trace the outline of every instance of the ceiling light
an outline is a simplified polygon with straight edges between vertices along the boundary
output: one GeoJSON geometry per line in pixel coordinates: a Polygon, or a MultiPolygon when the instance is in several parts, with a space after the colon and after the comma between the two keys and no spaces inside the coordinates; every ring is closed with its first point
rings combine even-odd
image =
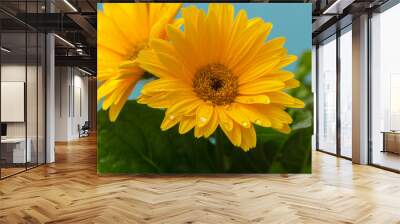
{"type": "Polygon", "coordinates": [[[70,42],[60,36],[56,34],[53,35],[58,38],[58,39],[62,41],[66,44],[73,48],[75,48],[75,45],[74,45],[70,42]]]}
{"type": "Polygon", "coordinates": [[[333,12],[331,12],[334,8],[336,12],[337,10],[336,8],[337,6],[340,1],[341,0],[337,0],[325,10],[324,11],[322,14],[329,14],[333,12]]]}
{"type": "Polygon", "coordinates": [[[324,11],[322,14],[326,15],[330,14],[334,14],[339,15],[337,14],[342,14],[344,9],[351,5],[356,0],[336,0],[325,10],[324,11]]]}
{"type": "Polygon", "coordinates": [[[10,53],[12,51],[4,47],[1,47],[1,49],[0,47],[1,51],[3,51],[7,53],[10,53]]]}
{"type": "Polygon", "coordinates": [[[79,70],[84,73],[90,76],[92,76],[92,73],[89,72],[78,67],[78,71],[79,70]]]}
{"type": "Polygon", "coordinates": [[[78,12],[78,10],[67,0],[63,0],[65,4],[69,6],[74,12],[78,12]]]}

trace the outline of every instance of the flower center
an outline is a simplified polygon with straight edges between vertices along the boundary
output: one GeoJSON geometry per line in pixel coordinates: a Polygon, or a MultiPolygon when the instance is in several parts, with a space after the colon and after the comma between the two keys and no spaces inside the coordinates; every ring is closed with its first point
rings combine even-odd
{"type": "Polygon", "coordinates": [[[223,65],[218,63],[213,63],[215,64],[210,64],[199,69],[195,75],[192,83],[194,90],[198,97],[206,101],[210,101],[216,105],[224,105],[232,103],[237,95],[238,87],[237,78],[230,69],[223,65]]]}

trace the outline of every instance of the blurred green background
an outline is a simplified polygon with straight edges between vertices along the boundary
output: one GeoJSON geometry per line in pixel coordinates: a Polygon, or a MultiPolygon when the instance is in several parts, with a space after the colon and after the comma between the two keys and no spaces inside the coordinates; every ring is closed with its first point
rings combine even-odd
{"type": "Polygon", "coordinates": [[[167,174],[208,173],[311,173],[311,140],[313,129],[313,96],[311,90],[311,52],[307,51],[300,56],[295,71],[296,77],[302,84],[299,88],[289,90],[290,94],[305,101],[306,105],[305,109],[289,109],[288,111],[293,118],[292,131],[289,135],[280,133],[270,128],[256,127],[257,135],[257,147],[246,152],[232,145],[219,128],[214,135],[208,139],[202,138],[196,140],[192,131],[184,135],[178,134],[178,125],[163,133],[159,128],[164,116],[164,111],[150,108],[145,105],[137,104],[135,100],[128,101],[116,122],[110,122],[106,111],[98,111],[98,174],[128,174],[163,173],[167,174]]]}

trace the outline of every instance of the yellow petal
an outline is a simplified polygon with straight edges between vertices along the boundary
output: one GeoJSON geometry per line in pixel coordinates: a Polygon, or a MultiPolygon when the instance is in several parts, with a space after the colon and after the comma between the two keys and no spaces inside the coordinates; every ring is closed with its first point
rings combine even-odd
{"type": "Polygon", "coordinates": [[[166,116],[168,116],[172,115],[177,116],[184,115],[196,110],[202,103],[201,101],[194,97],[190,97],[188,98],[180,101],[176,103],[171,105],[166,112],[166,116]]]}
{"type": "Polygon", "coordinates": [[[97,92],[97,100],[99,101],[104,97],[108,95],[114,91],[119,82],[119,80],[110,80],[103,83],[98,87],[97,92]]]}
{"type": "Polygon", "coordinates": [[[271,100],[271,103],[280,104],[281,104],[288,107],[295,108],[303,108],[304,106],[304,102],[296,98],[295,98],[284,92],[272,92],[267,94],[271,100]]]}
{"type": "Polygon", "coordinates": [[[195,125],[196,124],[196,120],[194,116],[191,117],[183,116],[180,122],[179,128],[179,132],[180,134],[184,134],[191,130],[195,125]]]}
{"type": "Polygon", "coordinates": [[[197,138],[199,138],[203,136],[204,134],[205,128],[201,127],[197,127],[199,126],[195,125],[194,132],[194,136],[197,138]]]}
{"type": "Polygon", "coordinates": [[[292,108],[303,108],[305,107],[305,103],[301,100],[296,98],[294,98],[294,103],[291,105],[285,105],[292,108]]]}
{"type": "Polygon", "coordinates": [[[208,138],[211,134],[213,134],[216,129],[218,126],[218,114],[217,116],[215,109],[214,111],[210,119],[210,120],[206,126],[204,126],[205,131],[204,132],[204,137],[208,138]]]}
{"type": "Polygon", "coordinates": [[[131,83],[128,87],[127,89],[116,104],[111,105],[109,111],[109,117],[110,121],[114,122],[117,118],[122,109],[131,93],[135,85],[135,83],[131,83]]]}
{"type": "Polygon", "coordinates": [[[234,146],[240,146],[242,140],[241,137],[241,128],[238,124],[234,123],[233,122],[233,127],[231,131],[229,131],[223,126],[221,126],[222,129],[225,134],[234,146]]]}
{"type": "Polygon", "coordinates": [[[138,56],[137,61],[140,67],[145,70],[157,77],[170,79],[177,78],[176,74],[172,74],[170,70],[164,65],[162,64],[157,56],[157,54],[152,50],[143,50],[139,52],[138,56]]]}
{"type": "Polygon", "coordinates": [[[299,81],[295,79],[293,79],[285,81],[285,88],[287,89],[296,88],[300,86],[300,82],[299,81]]]}
{"type": "Polygon", "coordinates": [[[169,116],[165,116],[163,121],[161,125],[161,130],[164,131],[169,129],[175,125],[180,121],[180,117],[176,117],[176,116],[171,115],[169,116]]]}
{"type": "Polygon", "coordinates": [[[169,18],[165,17],[163,17],[156,23],[152,26],[149,36],[151,38],[155,38],[161,36],[161,34],[165,31],[165,27],[166,25],[169,20],[169,18]]]}
{"type": "Polygon", "coordinates": [[[250,127],[250,121],[246,115],[243,112],[238,105],[239,104],[233,103],[230,106],[225,109],[225,111],[228,115],[231,118],[236,122],[243,127],[247,128],[250,127]]]}
{"type": "Polygon", "coordinates": [[[159,79],[151,81],[149,83],[145,84],[141,91],[142,94],[147,95],[148,95],[152,93],[157,93],[165,91],[177,91],[182,90],[191,89],[191,86],[189,86],[179,80],[171,79],[159,79]]]}
{"type": "Polygon", "coordinates": [[[262,110],[255,106],[251,105],[246,105],[242,104],[244,105],[240,105],[241,109],[245,115],[246,116],[247,116],[250,121],[257,125],[265,127],[271,127],[271,122],[267,114],[262,110]]]}
{"type": "Polygon", "coordinates": [[[294,78],[294,74],[293,73],[288,71],[281,70],[279,71],[274,71],[266,74],[262,76],[262,79],[269,79],[273,80],[286,81],[294,78]]]}
{"type": "Polygon", "coordinates": [[[254,59],[257,57],[257,53],[262,47],[264,41],[269,34],[272,28],[272,23],[264,23],[261,19],[260,24],[254,24],[254,31],[251,26],[248,29],[247,34],[242,35],[247,37],[243,45],[240,45],[242,49],[237,52],[236,56],[240,55],[233,60],[237,59],[237,62],[230,62],[230,65],[241,74],[248,68],[250,64],[254,63],[254,59]],[[255,34],[256,36],[253,40],[250,34],[255,34]]]}
{"type": "Polygon", "coordinates": [[[264,45],[263,50],[265,54],[268,54],[273,51],[278,49],[282,48],[286,41],[286,38],[284,37],[278,37],[270,40],[264,45]]]}
{"type": "Polygon", "coordinates": [[[137,100],[138,103],[142,104],[146,104],[150,107],[155,108],[166,108],[170,106],[171,106],[172,103],[170,98],[168,98],[168,94],[161,92],[162,93],[154,94],[150,97],[149,96],[141,95],[137,100]]]}
{"type": "Polygon", "coordinates": [[[240,95],[242,96],[237,96],[235,99],[235,101],[240,103],[247,104],[252,104],[256,103],[265,104],[269,104],[270,102],[270,100],[268,96],[266,95],[240,95]]]}
{"type": "Polygon", "coordinates": [[[281,90],[285,87],[285,83],[279,81],[269,80],[263,80],[263,81],[251,83],[247,83],[240,86],[239,86],[238,90],[239,94],[247,95],[260,94],[268,92],[277,91],[281,90]]]}
{"type": "Polygon", "coordinates": [[[258,82],[254,80],[256,80],[267,75],[270,72],[279,64],[280,60],[279,58],[274,58],[267,60],[264,62],[262,62],[257,65],[250,67],[239,76],[238,81],[239,85],[245,84],[248,83],[253,83],[258,82]]]}
{"type": "Polygon", "coordinates": [[[209,122],[214,110],[214,108],[211,104],[205,103],[203,103],[199,105],[199,106],[196,113],[196,126],[201,127],[205,126],[208,122],[209,122]]]}
{"type": "Polygon", "coordinates": [[[256,106],[264,110],[264,113],[271,119],[276,119],[284,123],[290,124],[293,121],[290,115],[285,111],[279,107],[275,105],[258,105],[256,106]]]}
{"type": "Polygon", "coordinates": [[[252,148],[256,147],[256,134],[255,130],[253,126],[249,127],[251,128],[241,128],[242,140],[240,146],[244,151],[248,151],[252,148]]]}
{"type": "Polygon", "coordinates": [[[284,67],[296,61],[297,60],[297,56],[293,55],[290,55],[288,56],[281,60],[281,61],[278,66],[279,69],[284,67]]]}
{"type": "Polygon", "coordinates": [[[180,57],[185,59],[189,65],[193,65],[192,66],[196,64],[194,55],[193,48],[189,42],[185,39],[184,34],[183,32],[182,32],[178,29],[170,25],[168,25],[166,31],[167,29],[167,33],[170,40],[174,45],[176,51],[180,56],[180,57]]]}
{"type": "MultiPolygon", "coordinates": [[[[169,68],[170,64],[167,60],[171,60],[175,67],[177,67],[177,65],[182,66],[178,69],[180,70],[184,70],[182,71],[189,74],[194,74],[196,69],[192,67],[191,64],[188,64],[186,59],[182,58],[180,54],[176,51],[171,42],[159,39],[154,39],[150,41],[151,48],[153,48],[155,52],[158,52],[157,56],[160,62],[164,65],[168,65],[169,68]],[[160,58],[160,53],[161,54],[163,54],[161,56],[166,55],[164,59],[160,58]],[[171,59],[172,54],[175,57],[171,59]]],[[[181,76],[176,76],[179,77],[181,76]]]]}
{"type": "Polygon", "coordinates": [[[224,127],[227,131],[231,131],[233,127],[233,120],[225,113],[225,109],[220,106],[219,106],[215,108],[217,111],[219,120],[219,124],[224,127]]]}
{"type": "Polygon", "coordinates": [[[183,81],[185,80],[189,83],[191,83],[192,77],[193,76],[178,59],[168,54],[158,52],[157,55],[158,58],[163,65],[168,65],[168,69],[170,73],[174,74],[176,75],[173,76],[178,77],[183,81]]]}
{"type": "Polygon", "coordinates": [[[281,127],[283,128],[277,129],[277,130],[282,133],[286,134],[290,134],[291,130],[291,129],[288,124],[285,124],[281,127]]]}

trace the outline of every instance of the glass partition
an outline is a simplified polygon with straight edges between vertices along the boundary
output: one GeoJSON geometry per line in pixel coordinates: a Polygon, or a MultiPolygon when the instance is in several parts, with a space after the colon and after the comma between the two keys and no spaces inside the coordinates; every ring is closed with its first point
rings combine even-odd
{"type": "Polygon", "coordinates": [[[336,66],[336,36],[333,36],[319,45],[318,50],[318,98],[318,149],[327,152],[336,154],[336,93],[336,79],[337,75],[336,66]]]}
{"type": "Polygon", "coordinates": [[[340,38],[340,103],[340,155],[349,158],[353,157],[352,156],[352,33],[351,26],[348,26],[346,29],[342,30],[340,38]]]}
{"type": "Polygon", "coordinates": [[[45,34],[41,33],[38,33],[38,60],[37,69],[38,73],[37,78],[37,101],[38,105],[37,106],[37,146],[38,148],[37,153],[38,153],[37,157],[37,161],[39,165],[44,164],[46,160],[45,141],[45,101],[46,97],[45,95],[46,91],[45,90],[46,86],[45,81],[46,81],[45,76],[46,55],[45,48],[46,43],[45,34]]]}
{"type": "Polygon", "coordinates": [[[27,73],[27,96],[26,100],[27,108],[26,106],[27,116],[27,150],[30,151],[30,159],[27,164],[27,168],[33,167],[37,165],[38,155],[38,143],[37,139],[38,115],[38,100],[37,102],[38,94],[38,86],[37,88],[38,80],[38,65],[37,67],[38,59],[38,47],[37,49],[38,41],[38,36],[36,32],[28,32],[27,35],[27,73]]]}
{"type": "Polygon", "coordinates": [[[371,20],[372,37],[371,60],[372,64],[371,79],[370,117],[371,125],[370,135],[372,143],[370,155],[372,164],[400,171],[400,102],[399,98],[400,92],[400,66],[398,54],[400,50],[400,45],[397,43],[400,38],[400,33],[393,27],[398,27],[398,21],[400,21],[400,5],[397,5],[384,12],[373,16],[371,20]]]}
{"type": "Polygon", "coordinates": [[[27,58],[26,45],[26,32],[14,32],[6,33],[2,32],[1,39],[2,49],[7,49],[7,51],[2,50],[1,65],[1,108],[0,106],[2,133],[1,140],[2,178],[26,170],[26,162],[30,162],[31,156],[31,151],[26,149],[27,144],[26,137],[27,130],[26,121],[26,79],[27,71],[26,62],[27,58]]]}
{"type": "MultiPolygon", "coordinates": [[[[45,61],[46,57],[45,46],[46,42],[44,34],[34,28],[15,18],[11,14],[7,14],[0,12],[0,45],[1,49],[0,66],[0,91],[1,95],[0,100],[1,141],[0,148],[0,177],[1,179],[37,166],[41,164],[45,163],[45,61]]],[[[31,13],[36,13],[43,9],[39,6],[39,2],[43,5],[42,1],[33,1],[29,1],[27,6],[27,1],[1,1],[0,6],[18,6],[13,8],[21,15],[26,12],[31,13]]]]}

